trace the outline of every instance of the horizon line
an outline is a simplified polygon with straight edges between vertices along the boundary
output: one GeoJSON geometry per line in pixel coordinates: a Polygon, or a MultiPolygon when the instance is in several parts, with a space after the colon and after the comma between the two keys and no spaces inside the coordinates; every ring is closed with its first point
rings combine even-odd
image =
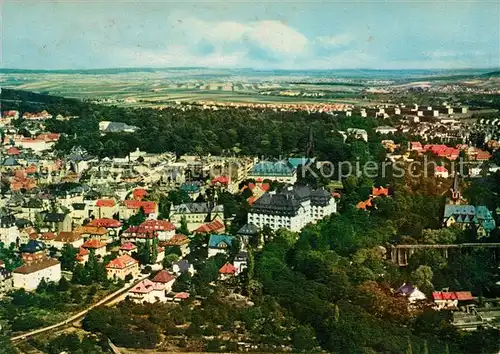
{"type": "Polygon", "coordinates": [[[279,68],[267,68],[245,67],[236,67],[232,68],[228,67],[191,66],[167,66],[163,67],[133,66],[126,66],[122,67],[111,67],[89,68],[59,69],[22,68],[8,68],[4,67],[0,68],[0,72],[15,72],[30,71],[34,72],[39,71],[47,72],[68,71],[91,71],[114,70],[162,70],[181,69],[185,70],[194,69],[219,70],[241,70],[264,71],[330,71],[353,70],[382,71],[435,71],[454,71],[477,70],[493,71],[500,70],[500,66],[492,67],[472,67],[450,68],[442,68],[438,67],[434,68],[370,68],[366,67],[352,68],[297,68],[293,69],[279,68]]]}

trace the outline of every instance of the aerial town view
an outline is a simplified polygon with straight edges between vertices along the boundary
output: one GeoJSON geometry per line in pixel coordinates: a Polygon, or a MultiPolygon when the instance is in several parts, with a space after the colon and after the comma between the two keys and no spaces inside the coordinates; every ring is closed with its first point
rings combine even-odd
{"type": "Polygon", "coordinates": [[[0,354],[204,353],[479,354],[500,354],[500,1],[289,2],[135,1],[5,1],[1,4],[0,211],[0,354]]]}

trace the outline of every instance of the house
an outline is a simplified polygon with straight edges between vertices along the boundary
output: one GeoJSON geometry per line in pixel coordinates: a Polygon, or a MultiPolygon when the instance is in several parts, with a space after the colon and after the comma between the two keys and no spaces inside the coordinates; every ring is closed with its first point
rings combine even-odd
{"type": "Polygon", "coordinates": [[[105,227],[99,226],[86,225],[84,226],[78,226],[78,227],[74,229],[74,232],[81,234],[84,239],[89,239],[91,238],[98,239],[103,242],[108,243],[110,240],[108,231],[105,227]]]}
{"type": "Polygon", "coordinates": [[[68,244],[77,249],[81,247],[83,245],[84,241],[83,237],[78,233],[69,231],[71,232],[59,232],[52,242],[52,246],[60,250],[64,247],[65,244],[68,244]]]}
{"type": "Polygon", "coordinates": [[[164,284],[155,282],[148,279],[145,279],[130,289],[127,296],[129,299],[135,302],[140,303],[148,302],[149,303],[162,302],[166,302],[166,295],[165,288],[164,284]]]}
{"type": "Polygon", "coordinates": [[[247,197],[247,203],[248,201],[249,205],[253,205],[257,199],[258,199],[267,192],[270,188],[270,184],[266,183],[251,183],[251,182],[247,184],[249,185],[244,186],[241,190],[241,192],[248,188],[252,193],[252,197],[251,195],[248,199],[247,197]]]}
{"type": "Polygon", "coordinates": [[[119,249],[119,253],[120,255],[125,254],[127,254],[131,256],[133,252],[134,252],[138,249],[137,248],[133,243],[127,241],[121,245],[119,249]]]}
{"type": "Polygon", "coordinates": [[[141,242],[145,242],[146,239],[151,239],[159,237],[157,231],[149,229],[139,226],[131,226],[122,233],[120,237],[123,243],[128,241],[129,242],[135,242],[133,243],[141,242]]]}
{"type": "Polygon", "coordinates": [[[108,278],[116,278],[124,280],[128,275],[130,275],[135,278],[139,273],[139,262],[127,254],[124,254],[111,261],[106,265],[106,269],[108,278]]]}
{"type": "Polygon", "coordinates": [[[130,218],[131,216],[136,214],[142,209],[146,215],[146,216],[150,216],[154,214],[157,214],[158,210],[158,206],[156,202],[150,201],[128,200],[124,200],[120,208],[120,214],[121,218],[126,219],[130,218]]]}
{"type": "Polygon", "coordinates": [[[20,240],[20,233],[18,228],[16,225],[16,219],[13,214],[8,213],[4,213],[0,217],[0,242],[4,242],[4,245],[9,246],[11,243],[18,244],[20,240]]]}
{"type": "Polygon", "coordinates": [[[33,237],[38,238],[39,236],[36,229],[31,226],[23,228],[19,232],[19,244],[27,244],[33,237]]]}
{"type": "Polygon", "coordinates": [[[175,235],[176,228],[174,224],[166,220],[159,220],[149,219],[140,224],[139,227],[143,228],[147,230],[156,232],[159,241],[167,241],[175,235]]]}
{"type": "Polygon", "coordinates": [[[258,243],[260,243],[259,232],[260,234],[260,228],[255,225],[255,224],[251,223],[247,223],[237,231],[237,236],[241,238],[242,242],[246,245],[248,245],[251,239],[254,238],[258,238],[258,243]]]}
{"type": "Polygon", "coordinates": [[[286,183],[293,184],[297,181],[297,170],[286,160],[280,160],[278,161],[261,161],[254,165],[248,174],[248,178],[253,179],[258,182],[263,182],[264,180],[275,181],[286,183]]]}
{"type": "Polygon", "coordinates": [[[236,270],[235,276],[236,275],[240,274],[243,270],[247,268],[248,262],[248,253],[246,252],[239,252],[235,257],[233,263],[234,266],[236,270]]]}
{"type": "Polygon", "coordinates": [[[219,277],[221,280],[225,280],[236,275],[237,272],[237,268],[233,265],[229,263],[225,263],[219,270],[219,277]]]}
{"type": "Polygon", "coordinates": [[[199,233],[209,234],[210,233],[221,233],[225,232],[225,226],[223,221],[221,217],[219,216],[215,218],[210,222],[202,225],[197,228],[194,232],[199,233]]]}
{"type": "Polygon", "coordinates": [[[438,310],[447,309],[457,309],[459,302],[464,301],[470,301],[474,300],[474,298],[471,293],[472,292],[466,291],[453,292],[443,291],[432,292],[433,299],[436,306],[434,307],[438,310]]]}
{"type": "Polygon", "coordinates": [[[102,242],[99,239],[91,238],[84,243],[83,243],[81,247],[89,251],[93,250],[94,254],[97,256],[101,257],[105,257],[108,253],[106,248],[106,244],[102,242]]]}
{"type": "Polygon", "coordinates": [[[165,270],[160,270],[152,280],[153,282],[163,284],[164,288],[167,293],[172,291],[172,287],[176,279],[174,275],[170,273],[165,270]]]}
{"type": "Polygon", "coordinates": [[[449,173],[447,169],[443,166],[436,166],[434,170],[434,175],[439,178],[447,179],[449,177],[449,173]]]}
{"type": "Polygon", "coordinates": [[[207,203],[185,203],[176,206],[172,205],[170,209],[170,221],[177,226],[180,225],[182,220],[185,219],[188,225],[188,229],[193,230],[200,226],[201,224],[214,219],[215,217],[220,216],[223,221],[224,215],[224,207],[221,205],[216,205],[212,207],[207,203]]]}
{"type": "Polygon", "coordinates": [[[139,130],[139,127],[131,125],[121,122],[106,121],[103,121],[99,122],[99,130],[103,133],[133,133],[139,130]]]}
{"type": "Polygon", "coordinates": [[[261,229],[266,225],[275,230],[282,228],[297,232],[309,223],[315,222],[336,212],[337,208],[336,201],[328,191],[322,188],[315,190],[308,186],[300,186],[296,185],[286,187],[278,191],[267,192],[253,204],[248,214],[248,223],[252,223],[261,229]]]}
{"type": "Polygon", "coordinates": [[[461,205],[447,204],[445,207],[443,219],[443,226],[448,227],[455,225],[464,229],[470,226],[474,226],[476,229],[479,237],[483,237],[489,235],[491,231],[496,228],[496,224],[492,214],[486,206],[461,205]]]}
{"type": "Polygon", "coordinates": [[[426,300],[426,295],[415,287],[410,284],[405,283],[396,291],[396,295],[398,295],[406,297],[409,303],[412,304],[418,301],[426,300]]]}
{"type": "Polygon", "coordinates": [[[79,250],[79,251],[76,256],[76,261],[80,263],[85,264],[87,261],[88,263],[89,255],[89,251],[86,249],[82,247],[79,250]]]}
{"type": "Polygon", "coordinates": [[[61,278],[61,264],[55,259],[48,257],[46,247],[41,241],[31,240],[20,249],[23,265],[17,268],[12,272],[13,278],[13,286],[16,288],[23,288],[28,291],[36,290],[43,278],[47,282],[58,282],[61,278]]]}
{"type": "Polygon", "coordinates": [[[233,244],[234,237],[229,235],[212,234],[209,239],[208,246],[208,258],[217,255],[215,254],[223,253],[227,254],[231,248],[233,244]]]}
{"type": "Polygon", "coordinates": [[[183,256],[189,253],[190,251],[189,247],[190,239],[186,236],[182,234],[176,234],[166,242],[162,242],[161,244],[166,247],[179,247],[183,256]]]}
{"type": "Polygon", "coordinates": [[[38,239],[46,244],[47,247],[55,247],[54,244],[54,242],[57,236],[55,233],[51,232],[45,232],[41,234],[36,234],[36,238],[35,236],[32,232],[32,234],[30,234],[30,239],[38,239]]]}
{"type": "Polygon", "coordinates": [[[45,214],[43,220],[46,226],[47,231],[58,232],[70,232],[72,229],[72,220],[70,215],[66,213],[57,213],[49,212],[45,214]]]}
{"type": "Polygon", "coordinates": [[[85,219],[89,217],[89,209],[87,204],[85,203],[72,203],[71,206],[71,211],[70,213],[73,223],[80,225],[84,222],[85,219]]]}
{"type": "Polygon", "coordinates": [[[183,259],[173,264],[172,268],[173,272],[177,275],[179,275],[183,273],[188,273],[192,276],[195,272],[193,265],[189,263],[186,259],[183,259]]]}
{"type": "Polygon", "coordinates": [[[118,212],[118,208],[114,199],[98,199],[95,203],[95,207],[98,219],[99,218],[113,218],[114,215],[118,212]]]}

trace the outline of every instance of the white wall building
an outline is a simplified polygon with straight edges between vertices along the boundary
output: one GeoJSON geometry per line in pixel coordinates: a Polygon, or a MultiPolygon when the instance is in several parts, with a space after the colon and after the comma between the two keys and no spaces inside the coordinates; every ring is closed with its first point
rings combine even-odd
{"type": "Polygon", "coordinates": [[[336,212],[337,208],[336,202],[329,192],[324,189],[313,190],[307,186],[291,186],[279,192],[268,192],[258,199],[252,207],[248,215],[248,223],[252,223],[261,229],[264,225],[268,225],[271,229],[276,230],[280,228],[284,228],[293,231],[299,231],[307,224],[321,219],[336,212]]]}

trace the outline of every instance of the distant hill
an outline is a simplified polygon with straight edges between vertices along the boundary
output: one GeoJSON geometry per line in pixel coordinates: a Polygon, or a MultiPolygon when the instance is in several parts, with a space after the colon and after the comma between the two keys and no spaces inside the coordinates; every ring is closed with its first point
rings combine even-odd
{"type": "Polygon", "coordinates": [[[494,71],[486,73],[481,76],[485,77],[500,77],[500,70],[496,70],[498,71],[494,71]]]}

